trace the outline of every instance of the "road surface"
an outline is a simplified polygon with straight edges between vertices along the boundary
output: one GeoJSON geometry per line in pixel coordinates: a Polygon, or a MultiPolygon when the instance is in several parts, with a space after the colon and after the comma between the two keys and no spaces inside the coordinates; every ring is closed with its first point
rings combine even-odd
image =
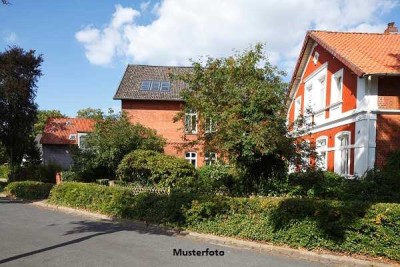
{"type": "Polygon", "coordinates": [[[81,215],[71,214],[39,207],[23,202],[0,198],[0,266],[7,266],[131,266],[194,266],[283,266],[287,267],[324,266],[321,262],[315,262],[307,261],[276,254],[213,244],[206,241],[201,241],[181,236],[177,236],[155,228],[130,224],[120,224],[81,215]],[[196,256],[182,256],[188,254],[196,254],[196,256]],[[180,257],[174,254],[174,248],[176,254],[181,253],[180,257]],[[219,255],[211,256],[212,252],[219,255]]]}

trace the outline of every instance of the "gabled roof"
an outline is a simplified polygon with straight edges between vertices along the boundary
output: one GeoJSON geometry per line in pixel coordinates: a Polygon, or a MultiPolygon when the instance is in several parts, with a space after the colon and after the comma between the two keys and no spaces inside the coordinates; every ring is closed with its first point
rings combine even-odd
{"type": "Polygon", "coordinates": [[[126,69],[125,73],[114,97],[114,99],[124,100],[122,99],[149,100],[172,100],[181,101],[180,90],[187,88],[184,82],[176,80],[171,80],[170,74],[182,74],[193,71],[193,67],[156,66],[140,65],[128,65],[126,69]],[[171,85],[170,90],[166,92],[156,91],[144,91],[140,90],[141,82],[147,80],[170,81],[171,85]]]}
{"type": "MultiPolygon", "coordinates": [[[[342,32],[320,31],[309,31],[306,36],[290,84],[290,91],[297,87],[313,46],[316,43],[325,49],[356,74],[360,77],[367,75],[400,75],[400,34],[396,33],[392,34],[342,32]]],[[[290,92],[290,99],[292,96],[293,92],[290,92]]]]}
{"type": "Polygon", "coordinates": [[[62,145],[77,144],[78,140],[77,135],[75,140],[70,140],[70,134],[87,133],[92,132],[94,128],[95,121],[91,119],[77,118],[49,118],[46,123],[40,142],[42,144],[53,144],[62,145]]]}

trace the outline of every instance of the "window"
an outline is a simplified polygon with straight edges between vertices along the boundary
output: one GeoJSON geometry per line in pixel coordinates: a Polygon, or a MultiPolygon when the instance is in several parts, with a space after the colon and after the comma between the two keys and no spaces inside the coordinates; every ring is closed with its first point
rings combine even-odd
{"type": "Polygon", "coordinates": [[[88,134],[83,133],[79,133],[78,136],[78,144],[79,148],[83,148],[82,149],[86,148],[86,140],[87,136],[86,135],[88,134]]]}
{"type": "Polygon", "coordinates": [[[190,111],[185,114],[185,132],[191,134],[197,133],[197,113],[193,112],[194,111],[190,111]]]}
{"type": "Polygon", "coordinates": [[[315,91],[315,97],[313,93],[313,95],[315,98],[315,110],[317,111],[323,109],[325,106],[325,101],[326,83],[326,79],[325,75],[322,75],[322,76],[318,78],[317,85],[317,87],[315,91]]]}
{"type": "Polygon", "coordinates": [[[168,81],[163,81],[162,80],[161,85],[160,91],[166,92],[170,90],[170,82],[168,81]]]}
{"type": "Polygon", "coordinates": [[[343,175],[350,175],[350,132],[342,132],[338,134],[337,133],[335,140],[336,144],[335,157],[335,172],[340,174],[343,175]]]}
{"type": "Polygon", "coordinates": [[[197,153],[195,152],[186,152],[185,157],[186,160],[190,163],[196,168],[197,166],[197,153]]]}
{"type": "Polygon", "coordinates": [[[296,121],[299,116],[300,116],[301,112],[301,96],[300,96],[295,99],[294,114],[294,120],[296,121]]]}
{"type": "Polygon", "coordinates": [[[334,104],[342,101],[342,96],[343,78],[343,69],[340,70],[332,75],[331,92],[331,104],[334,104]]]}
{"type": "Polygon", "coordinates": [[[317,159],[316,164],[317,162],[317,167],[323,170],[327,170],[327,159],[328,151],[327,153],[328,146],[327,144],[328,138],[325,136],[321,137],[319,137],[316,141],[316,150],[318,158],[317,159]]]}
{"type": "Polygon", "coordinates": [[[151,81],[147,80],[143,81],[141,83],[140,89],[144,91],[146,91],[150,90],[151,81]]]}
{"type": "Polygon", "coordinates": [[[206,152],[205,155],[205,163],[206,165],[210,165],[215,164],[216,160],[217,160],[217,156],[215,152],[206,152]]]}
{"type": "Polygon", "coordinates": [[[319,57],[319,53],[317,52],[315,52],[314,55],[313,59],[313,63],[316,65],[318,61],[319,57]]]}
{"type": "Polygon", "coordinates": [[[214,120],[210,118],[206,118],[205,123],[205,133],[211,133],[216,132],[216,125],[214,120]]]}
{"type": "Polygon", "coordinates": [[[152,90],[150,91],[159,91],[161,82],[159,81],[152,81],[150,89],[152,90]]]}
{"type": "Polygon", "coordinates": [[[69,140],[76,140],[76,134],[70,134],[69,136],[69,140]]]}

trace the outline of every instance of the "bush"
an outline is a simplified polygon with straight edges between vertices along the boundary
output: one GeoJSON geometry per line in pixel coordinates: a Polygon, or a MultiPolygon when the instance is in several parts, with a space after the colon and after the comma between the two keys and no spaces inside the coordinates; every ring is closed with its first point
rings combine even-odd
{"type": "Polygon", "coordinates": [[[198,171],[199,175],[200,185],[203,192],[209,192],[213,193],[217,192],[222,193],[233,194],[235,190],[235,186],[238,179],[238,175],[233,167],[229,165],[217,163],[218,164],[209,165],[201,167],[198,171]]]}
{"type": "Polygon", "coordinates": [[[122,218],[132,218],[161,223],[173,223],[178,224],[183,222],[183,211],[182,207],[186,205],[190,205],[193,195],[188,193],[175,192],[170,195],[159,195],[147,193],[141,193],[136,195],[128,188],[113,186],[107,187],[95,184],[72,183],[65,183],[55,186],[51,192],[49,202],[58,205],[87,209],[92,211],[99,212],[109,215],[122,218]]]}
{"type": "Polygon", "coordinates": [[[119,165],[116,173],[119,179],[128,182],[138,182],[142,185],[146,186],[150,185],[163,187],[184,188],[193,188],[197,186],[197,174],[195,168],[189,163],[186,160],[163,154],[158,152],[146,150],[135,150],[124,157],[119,165]]]}
{"type": "Polygon", "coordinates": [[[16,197],[27,199],[43,199],[48,198],[51,188],[52,190],[53,184],[34,181],[22,181],[20,182],[12,182],[7,185],[4,190],[5,191],[9,194],[16,197]]]}
{"type": "Polygon", "coordinates": [[[58,165],[54,164],[50,164],[46,165],[38,165],[23,167],[18,168],[14,175],[13,180],[14,181],[37,181],[47,183],[55,183],[55,178],[56,172],[60,171],[61,169],[62,168],[58,165]]]}
{"type": "Polygon", "coordinates": [[[82,181],[78,174],[76,172],[70,171],[63,171],[62,174],[62,181],[65,182],[75,182],[82,181]]]}
{"type": "Polygon", "coordinates": [[[9,172],[10,174],[10,169],[8,165],[6,164],[2,165],[0,165],[0,178],[8,178],[9,172]]]}
{"type": "Polygon", "coordinates": [[[310,249],[328,249],[334,251],[368,255],[400,260],[400,240],[398,236],[400,229],[400,204],[381,203],[373,204],[368,202],[283,198],[237,198],[218,196],[201,196],[189,193],[176,192],[169,195],[158,195],[147,193],[135,195],[128,189],[117,187],[107,187],[94,184],[70,183],[65,183],[53,187],[49,201],[54,204],[81,208],[118,217],[137,219],[158,223],[179,226],[200,232],[241,238],[278,244],[285,244],[295,248],[302,247],[310,249]]]}

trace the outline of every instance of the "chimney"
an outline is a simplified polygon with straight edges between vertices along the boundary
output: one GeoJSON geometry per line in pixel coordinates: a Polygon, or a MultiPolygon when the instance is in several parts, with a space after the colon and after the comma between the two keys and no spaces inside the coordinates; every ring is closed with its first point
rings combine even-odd
{"type": "Polygon", "coordinates": [[[398,33],[398,28],[396,27],[394,22],[391,22],[389,23],[388,24],[387,30],[386,28],[384,32],[385,34],[398,33]]]}

